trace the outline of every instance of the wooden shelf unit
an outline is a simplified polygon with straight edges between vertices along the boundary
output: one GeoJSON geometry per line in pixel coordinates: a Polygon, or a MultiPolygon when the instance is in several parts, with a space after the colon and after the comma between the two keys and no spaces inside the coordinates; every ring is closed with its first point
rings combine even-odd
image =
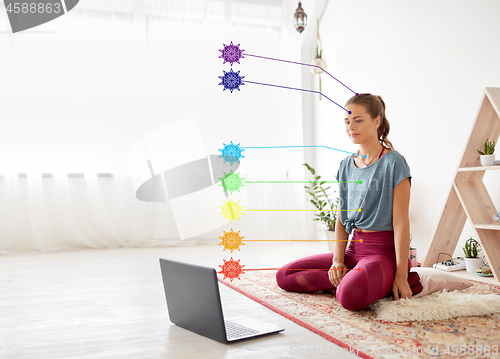
{"type": "Polygon", "coordinates": [[[483,145],[486,140],[498,142],[500,135],[500,88],[487,87],[485,90],[464,150],[436,229],[435,230],[428,250],[422,265],[424,267],[432,267],[440,252],[453,254],[467,218],[475,233],[475,239],[479,241],[497,282],[500,282],[500,222],[495,221],[492,217],[497,211],[483,182],[485,172],[491,170],[500,170],[500,166],[481,166],[480,159],[477,149],[482,149],[483,145]]]}

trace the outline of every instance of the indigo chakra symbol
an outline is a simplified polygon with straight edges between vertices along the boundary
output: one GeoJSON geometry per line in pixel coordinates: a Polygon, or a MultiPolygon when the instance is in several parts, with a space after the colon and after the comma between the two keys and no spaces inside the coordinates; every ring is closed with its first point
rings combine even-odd
{"type": "Polygon", "coordinates": [[[232,66],[234,62],[236,62],[240,65],[239,59],[245,57],[241,54],[244,50],[239,49],[240,44],[236,45],[237,46],[233,45],[232,40],[229,46],[224,44],[223,43],[224,47],[222,50],[218,50],[222,53],[219,57],[224,59],[223,65],[227,62],[229,62],[232,66]]]}
{"type": "Polygon", "coordinates": [[[231,92],[236,89],[240,92],[239,86],[244,84],[241,79],[245,77],[246,76],[241,76],[239,75],[240,71],[234,72],[231,68],[229,72],[227,72],[223,70],[224,74],[223,76],[218,76],[222,81],[218,84],[224,86],[224,90],[229,89],[231,92]]]}
{"type": "Polygon", "coordinates": [[[244,186],[241,181],[245,178],[240,178],[239,175],[241,173],[234,173],[231,169],[230,173],[226,174],[227,173],[223,172],[224,176],[223,178],[219,178],[221,181],[221,185],[218,186],[223,186],[225,192],[226,191],[230,191],[232,195],[233,191],[239,191],[239,187],[244,186]]]}
{"type": "Polygon", "coordinates": [[[227,278],[229,278],[231,281],[236,278],[240,279],[239,276],[241,274],[245,274],[242,269],[245,266],[239,264],[240,260],[234,261],[231,256],[231,260],[227,261],[223,259],[224,263],[223,265],[218,265],[223,269],[217,273],[221,274],[225,274],[223,280],[227,278]]]}
{"type": "Polygon", "coordinates": [[[239,158],[245,158],[242,154],[242,152],[246,149],[240,149],[239,144],[235,146],[232,142],[228,145],[224,144],[224,148],[218,150],[222,152],[222,155],[218,157],[220,157],[224,158],[224,162],[222,163],[230,162],[231,166],[232,166],[234,162],[240,163],[239,158]]]}

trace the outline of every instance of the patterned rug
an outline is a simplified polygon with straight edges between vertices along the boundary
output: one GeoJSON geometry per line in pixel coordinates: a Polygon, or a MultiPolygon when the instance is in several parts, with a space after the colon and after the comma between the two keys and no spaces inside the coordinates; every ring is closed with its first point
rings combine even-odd
{"type": "MultiPolygon", "coordinates": [[[[247,272],[240,280],[235,279],[231,282],[219,275],[219,281],[269,308],[361,357],[382,359],[405,358],[500,358],[500,313],[475,317],[461,317],[440,321],[404,322],[388,322],[376,320],[374,310],[366,309],[355,312],[344,309],[330,292],[319,292],[310,294],[287,292],[277,286],[274,272],[258,272],[247,272]]],[[[494,293],[500,295],[500,287],[494,285],[478,283],[462,292],[485,294],[494,293]]]]}

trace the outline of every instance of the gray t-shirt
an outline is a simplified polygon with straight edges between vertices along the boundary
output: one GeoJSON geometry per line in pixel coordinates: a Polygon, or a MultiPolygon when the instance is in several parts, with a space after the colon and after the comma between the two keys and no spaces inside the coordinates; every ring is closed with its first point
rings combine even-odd
{"type": "Polygon", "coordinates": [[[336,178],[339,183],[339,199],[340,219],[346,230],[350,235],[355,227],[376,231],[388,231],[393,230],[392,214],[393,206],[393,189],[404,179],[408,177],[411,185],[410,169],[404,157],[398,151],[392,150],[383,155],[375,162],[364,168],[357,168],[354,163],[354,155],[350,155],[342,160],[338,170],[336,178]],[[348,181],[357,183],[344,183],[348,181]]]}

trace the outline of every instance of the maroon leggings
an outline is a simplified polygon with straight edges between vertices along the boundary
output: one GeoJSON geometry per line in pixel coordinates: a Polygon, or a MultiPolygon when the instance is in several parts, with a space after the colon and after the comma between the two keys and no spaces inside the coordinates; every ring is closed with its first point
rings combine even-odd
{"type": "MultiPolygon", "coordinates": [[[[351,242],[345,252],[344,263],[348,269],[360,269],[347,271],[336,290],[336,297],[344,308],[350,310],[360,310],[365,308],[375,301],[391,295],[396,269],[396,256],[394,244],[394,231],[366,232],[353,231],[353,240],[363,239],[362,243],[355,241],[351,242]]],[[[277,271],[276,278],[279,287],[287,291],[300,292],[312,292],[330,290],[335,288],[328,278],[328,271],[319,269],[326,269],[331,267],[333,259],[333,253],[325,253],[306,257],[290,262],[277,271]]],[[[417,272],[409,272],[408,280],[413,296],[423,290],[417,272]]],[[[412,264],[408,258],[408,272],[412,264]]]]}

